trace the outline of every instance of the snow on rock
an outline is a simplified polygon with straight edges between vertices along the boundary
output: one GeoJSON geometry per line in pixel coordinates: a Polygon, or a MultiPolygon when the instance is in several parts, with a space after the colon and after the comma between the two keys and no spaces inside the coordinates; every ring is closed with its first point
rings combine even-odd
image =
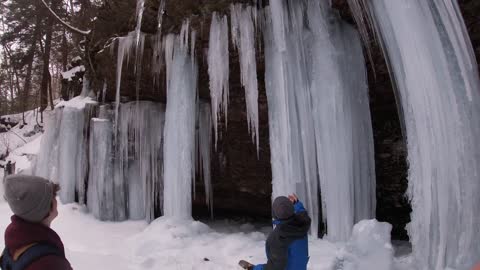
{"type": "Polygon", "coordinates": [[[373,269],[378,270],[388,270],[392,269],[394,251],[391,242],[391,232],[392,226],[387,223],[379,222],[375,220],[362,220],[354,226],[351,238],[344,248],[339,251],[335,263],[335,270],[369,270],[373,269]]]}
{"type": "Polygon", "coordinates": [[[64,107],[68,107],[72,108],[81,109],[85,108],[86,104],[97,104],[97,103],[93,98],[89,97],[86,97],[78,96],[74,98],[69,100],[70,101],[62,101],[58,103],[55,107],[56,108],[64,107]]]}
{"type": "Polygon", "coordinates": [[[77,73],[81,73],[85,72],[85,67],[82,65],[74,67],[73,68],[67,71],[61,73],[62,78],[65,80],[72,81],[72,78],[78,75],[77,74],[77,73]]]}

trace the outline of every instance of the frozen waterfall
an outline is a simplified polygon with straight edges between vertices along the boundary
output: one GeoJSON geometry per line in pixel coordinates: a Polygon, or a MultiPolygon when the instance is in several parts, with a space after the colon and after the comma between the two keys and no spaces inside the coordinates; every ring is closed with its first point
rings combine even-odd
{"type": "Polygon", "coordinates": [[[354,224],[361,219],[373,217],[375,212],[375,184],[373,138],[369,108],[365,65],[359,35],[352,27],[342,22],[330,9],[327,2],[310,0],[290,2],[288,6],[278,2],[267,11],[265,29],[266,86],[269,109],[270,138],[273,180],[273,197],[295,192],[304,198],[312,217],[312,234],[317,236],[320,212],[326,222],[328,239],[344,241],[348,239],[354,224]]]}
{"type": "Polygon", "coordinates": [[[409,178],[408,195],[412,202],[412,221],[408,228],[417,264],[423,269],[454,269],[469,270],[480,255],[480,248],[478,244],[480,240],[478,211],[480,203],[480,183],[479,179],[480,149],[480,85],[477,66],[470,41],[457,2],[452,0],[399,1],[376,0],[369,2],[368,7],[389,61],[397,91],[397,98],[401,106],[408,144],[409,178]]]}
{"type": "Polygon", "coordinates": [[[181,33],[178,36],[170,35],[166,37],[165,54],[166,58],[167,80],[167,101],[165,121],[164,174],[165,172],[164,191],[164,215],[167,216],[183,218],[191,218],[192,198],[192,182],[195,172],[195,132],[198,72],[197,64],[192,56],[194,53],[194,32],[190,34],[188,22],[183,25],[181,33]]]}

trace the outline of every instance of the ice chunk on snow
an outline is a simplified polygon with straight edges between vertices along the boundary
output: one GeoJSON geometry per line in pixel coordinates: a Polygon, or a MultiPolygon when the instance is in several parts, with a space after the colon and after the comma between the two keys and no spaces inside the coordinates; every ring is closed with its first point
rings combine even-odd
{"type": "Polygon", "coordinates": [[[375,220],[363,220],[354,226],[351,238],[345,247],[337,253],[334,269],[341,270],[388,270],[392,269],[394,251],[391,242],[391,238],[390,236],[392,227],[391,224],[379,222],[375,220]]]}

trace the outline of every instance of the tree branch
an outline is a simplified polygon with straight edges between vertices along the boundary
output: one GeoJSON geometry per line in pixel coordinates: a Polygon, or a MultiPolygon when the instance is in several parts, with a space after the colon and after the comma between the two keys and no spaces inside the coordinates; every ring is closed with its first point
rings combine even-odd
{"type": "Polygon", "coordinates": [[[90,33],[90,30],[87,31],[81,30],[70,25],[66,22],[61,19],[48,5],[45,1],[46,0],[41,0],[44,5],[56,19],[68,29],[73,32],[81,35],[86,36],[90,33]]]}

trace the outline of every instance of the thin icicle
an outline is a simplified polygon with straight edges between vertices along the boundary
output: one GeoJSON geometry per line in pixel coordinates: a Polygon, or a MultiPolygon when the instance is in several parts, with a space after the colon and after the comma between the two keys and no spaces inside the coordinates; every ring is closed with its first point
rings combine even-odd
{"type": "Polygon", "coordinates": [[[229,81],[229,54],[228,23],[226,16],[220,18],[217,13],[214,13],[212,17],[212,22],[210,30],[210,35],[208,57],[208,71],[210,79],[210,90],[213,124],[215,132],[215,147],[217,146],[218,138],[218,119],[220,118],[220,114],[223,112],[225,119],[225,123],[227,126],[228,118],[229,81]]]}
{"type": "Polygon", "coordinates": [[[245,89],[247,113],[247,118],[249,131],[252,137],[252,141],[256,143],[257,149],[257,157],[259,154],[259,125],[258,102],[258,86],[256,61],[255,42],[255,31],[252,7],[245,7],[241,4],[231,4],[231,14],[232,20],[231,24],[232,40],[239,53],[241,72],[241,82],[245,89]]]}
{"type": "Polygon", "coordinates": [[[199,127],[198,134],[199,132],[198,145],[200,158],[199,162],[197,162],[200,166],[203,177],[205,187],[206,203],[210,210],[211,216],[213,219],[213,191],[212,184],[210,163],[211,159],[212,139],[212,115],[209,103],[200,103],[199,113],[198,117],[199,121],[199,127]]]}
{"type": "Polygon", "coordinates": [[[157,24],[158,32],[162,33],[161,32],[163,22],[163,18],[165,11],[166,0],[160,0],[160,4],[158,10],[157,20],[158,22],[157,24]]]}

